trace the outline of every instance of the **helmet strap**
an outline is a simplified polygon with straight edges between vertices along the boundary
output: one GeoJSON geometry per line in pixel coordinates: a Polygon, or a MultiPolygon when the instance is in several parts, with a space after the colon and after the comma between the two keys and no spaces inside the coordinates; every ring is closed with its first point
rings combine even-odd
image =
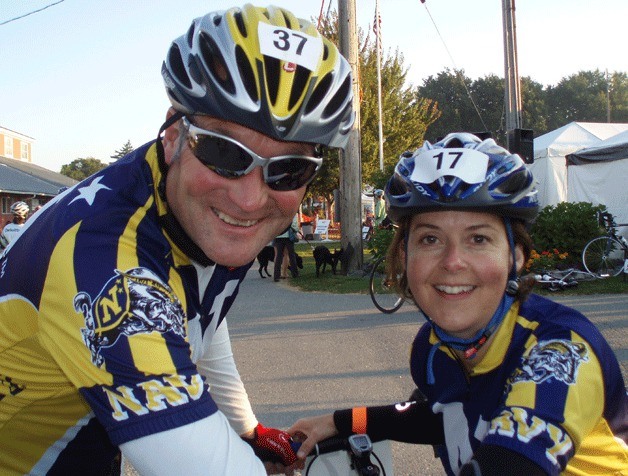
{"type": "MultiPolygon", "coordinates": [[[[472,359],[476,356],[478,352],[486,343],[503,320],[506,314],[514,302],[518,287],[516,260],[516,254],[512,229],[510,219],[504,218],[505,225],[507,236],[513,259],[513,264],[510,271],[507,285],[503,296],[498,307],[487,325],[476,333],[472,338],[466,339],[458,338],[450,335],[436,324],[428,315],[422,312],[424,316],[434,331],[440,342],[434,345],[430,351],[427,364],[428,368],[428,383],[432,385],[436,379],[432,370],[434,354],[438,347],[443,344],[449,347],[463,352],[465,359],[472,359]]],[[[405,243],[407,251],[408,233],[406,230],[405,243]]]]}
{"type": "Polygon", "coordinates": [[[166,203],[166,178],[168,167],[165,158],[165,154],[162,141],[163,133],[167,129],[183,117],[183,113],[177,111],[164,122],[160,128],[155,142],[156,144],[156,151],[158,159],[158,163],[161,174],[161,179],[158,187],[158,191],[161,199],[166,203]]]}
{"type": "MultiPolygon", "coordinates": [[[[204,266],[208,266],[214,264],[196,244],[189,237],[183,229],[168,207],[166,214],[159,217],[161,224],[175,242],[190,258],[204,266]]],[[[165,160],[165,154],[162,141],[162,133],[167,129],[183,117],[183,113],[177,111],[163,123],[159,130],[156,142],[156,151],[161,175],[160,182],[158,186],[158,192],[162,201],[167,204],[166,193],[166,181],[168,166],[165,160]]]]}

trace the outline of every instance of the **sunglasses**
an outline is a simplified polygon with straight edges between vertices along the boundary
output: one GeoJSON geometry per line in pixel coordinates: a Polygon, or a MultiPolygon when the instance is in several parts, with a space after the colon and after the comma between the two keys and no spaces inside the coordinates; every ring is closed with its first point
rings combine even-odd
{"type": "Polygon", "coordinates": [[[264,182],[274,191],[291,191],[299,189],[312,181],[322,165],[322,158],[300,155],[285,155],[268,158],[260,156],[239,142],[232,138],[215,132],[202,129],[192,124],[188,118],[183,117],[182,121],[188,132],[188,140],[190,148],[195,157],[209,169],[221,176],[230,179],[235,179],[248,174],[259,166],[263,169],[264,182]]]}

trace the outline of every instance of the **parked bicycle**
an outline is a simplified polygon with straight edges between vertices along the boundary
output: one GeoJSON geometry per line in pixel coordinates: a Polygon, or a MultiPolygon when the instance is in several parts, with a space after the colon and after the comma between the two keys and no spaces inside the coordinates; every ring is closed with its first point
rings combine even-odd
{"type": "Polygon", "coordinates": [[[536,280],[542,288],[552,292],[562,291],[577,286],[579,282],[593,280],[597,279],[597,276],[586,271],[579,270],[575,268],[570,268],[565,270],[557,270],[545,271],[540,274],[535,275],[536,280]]]}
{"type": "Polygon", "coordinates": [[[628,271],[628,241],[623,236],[616,234],[616,227],[628,226],[628,223],[620,224],[616,224],[611,214],[607,212],[598,214],[598,219],[607,231],[605,235],[593,239],[587,243],[582,252],[582,260],[585,269],[599,278],[613,277],[628,271]]]}
{"type": "Polygon", "coordinates": [[[384,254],[376,260],[373,264],[370,272],[369,289],[370,296],[377,309],[386,314],[391,314],[398,310],[404,303],[404,299],[398,295],[393,285],[393,281],[390,277],[386,269],[386,258],[384,254]]]}

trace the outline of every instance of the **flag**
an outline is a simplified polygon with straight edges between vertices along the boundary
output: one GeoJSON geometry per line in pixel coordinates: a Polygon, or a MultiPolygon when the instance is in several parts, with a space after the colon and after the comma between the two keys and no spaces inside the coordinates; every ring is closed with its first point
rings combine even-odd
{"type": "Polygon", "coordinates": [[[379,51],[377,52],[381,55],[382,50],[382,46],[381,23],[381,16],[379,10],[378,2],[376,2],[375,12],[374,14],[373,31],[376,36],[376,41],[379,46],[379,51]]]}

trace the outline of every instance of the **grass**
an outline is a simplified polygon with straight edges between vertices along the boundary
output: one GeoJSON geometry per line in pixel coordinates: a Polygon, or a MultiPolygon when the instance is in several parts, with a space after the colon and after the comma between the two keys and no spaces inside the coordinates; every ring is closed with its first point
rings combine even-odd
{"type": "MultiPolygon", "coordinates": [[[[337,270],[338,274],[333,275],[330,266],[317,278],[315,272],[315,263],[312,253],[312,247],[322,243],[332,251],[341,247],[338,242],[314,243],[309,244],[301,241],[295,245],[295,250],[303,259],[303,268],[300,272],[300,277],[295,280],[287,280],[289,285],[306,292],[322,292],[342,294],[353,293],[368,294],[369,278],[368,274],[347,276],[340,274],[340,263],[337,270]]],[[[628,280],[621,276],[617,277],[579,282],[577,286],[562,291],[552,292],[536,287],[535,292],[545,295],[577,295],[600,294],[617,294],[628,293],[628,280]]],[[[367,263],[370,259],[370,253],[364,252],[364,262],[367,263]]]]}

